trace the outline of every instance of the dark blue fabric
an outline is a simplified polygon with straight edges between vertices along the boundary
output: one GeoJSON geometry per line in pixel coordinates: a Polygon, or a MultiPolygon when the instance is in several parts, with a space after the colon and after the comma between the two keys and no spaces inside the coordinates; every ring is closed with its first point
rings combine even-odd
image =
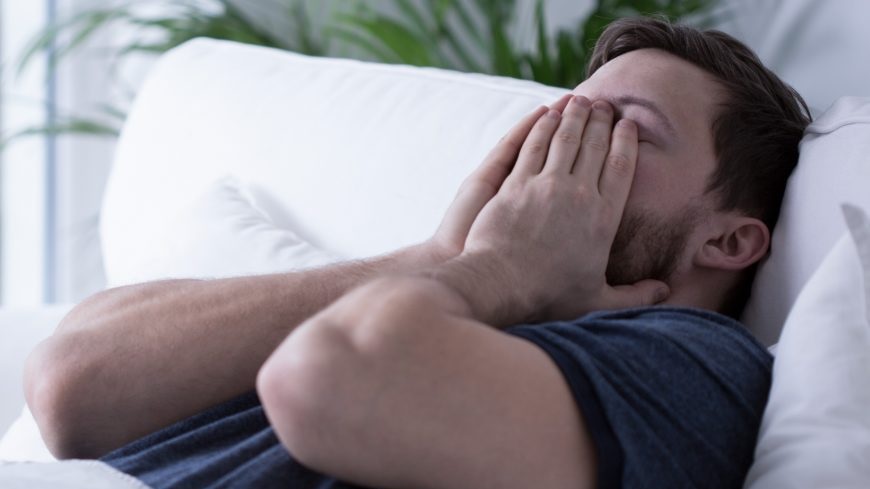
{"type": "MultiPolygon", "coordinates": [[[[715,313],[683,308],[656,307],[594,313],[573,321],[511,327],[506,332],[532,342],[547,353],[565,376],[598,450],[598,476],[600,488],[740,488],[752,459],[758,428],[769,389],[772,357],[739,323],[715,313]]],[[[103,457],[103,461],[157,489],[195,488],[200,489],[237,488],[349,489],[360,488],[311,471],[296,462],[277,440],[253,391],[142,438],[103,457]]]]}
{"type": "Polygon", "coordinates": [[[598,473],[600,488],[741,488],[752,461],[757,434],[770,386],[772,357],[739,322],[713,312],[684,308],[656,307],[593,313],[578,321],[549,323],[543,328],[531,325],[512,328],[507,332],[526,338],[546,351],[559,367],[573,392],[599,453],[598,473]]]}

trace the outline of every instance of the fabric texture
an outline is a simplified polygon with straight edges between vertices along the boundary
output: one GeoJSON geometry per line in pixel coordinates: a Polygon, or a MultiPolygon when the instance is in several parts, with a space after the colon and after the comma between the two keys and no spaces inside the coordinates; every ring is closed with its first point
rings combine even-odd
{"type": "Polygon", "coordinates": [[[858,207],[843,207],[849,229],[826,258],[801,293],[785,325],[774,365],[774,382],[763,419],[754,463],[747,479],[747,489],[784,489],[817,488],[864,489],[870,484],[870,366],[870,313],[870,218],[858,207]]]}
{"type": "MultiPolygon", "coordinates": [[[[526,339],[544,350],[561,370],[585,418],[599,452],[599,487],[740,488],[750,463],[770,380],[771,356],[739,323],[714,313],[689,309],[657,307],[591,314],[573,321],[511,327],[506,333],[526,339]]],[[[295,461],[278,441],[253,391],[177,423],[106,455],[101,460],[157,489],[204,488],[246,488],[344,489],[360,487],[311,471],[295,461]]]]}

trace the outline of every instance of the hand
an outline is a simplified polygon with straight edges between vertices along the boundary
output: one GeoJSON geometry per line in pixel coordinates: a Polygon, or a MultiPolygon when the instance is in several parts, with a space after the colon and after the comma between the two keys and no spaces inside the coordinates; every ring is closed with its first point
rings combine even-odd
{"type": "Polygon", "coordinates": [[[428,252],[444,260],[457,256],[463,251],[469,230],[483,207],[498,191],[514,165],[523,144],[536,122],[549,110],[563,111],[570,99],[570,95],[566,95],[548,107],[542,106],[526,116],[505,135],[487,155],[480,166],[464,180],[434,235],[420,246],[428,252]]]}
{"type": "Polygon", "coordinates": [[[613,110],[607,102],[599,101],[594,104],[584,97],[574,97],[562,113],[553,109],[536,120],[520,150],[516,164],[494,197],[487,202],[471,226],[461,258],[469,262],[476,257],[487,264],[487,270],[498,270],[501,290],[506,294],[502,302],[522,305],[514,320],[559,320],[572,319],[591,311],[654,304],[667,298],[668,290],[664,283],[650,280],[627,286],[611,287],[606,283],[605,272],[611,248],[631,188],[638,152],[637,129],[633,121],[621,120],[613,128],[613,110]]]}

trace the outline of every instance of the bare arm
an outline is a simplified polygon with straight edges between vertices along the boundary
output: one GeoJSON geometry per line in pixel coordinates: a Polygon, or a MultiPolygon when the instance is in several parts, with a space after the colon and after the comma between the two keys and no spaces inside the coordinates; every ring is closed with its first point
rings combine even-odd
{"type": "Polygon", "coordinates": [[[570,390],[557,366],[536,345],[498,331],[502,327],[535,319],[568,321],[592,310],[652,304],[667,297],[666,284],[649,280],[614,289],[604,280],[607,260],[632,182],[637,154],[636,126],[626,121],[613,128],[612,109],[606,104],[593,111],[586,99],[579,99],[567,106],[561,119],[556,112],[538,120],[521,149],[516,165],[494,198],[486,204],[471,227],[462,253],[441,265],[417,274],[379,278],[350,292],[292,332],[260,370],[257,385],[266,413],[280,440],[303,464],[353,483],[376,487],[437,489],[482,488],[591,488],[596,484],[596,451],[570,390]]]}
{"type": "Polygon", "coordinates": [[[148,433],[254,388],[256,373],[269,354],[300,323],[323,308],[352,287],[379,274],[412,270],[441,260],[421,247],[411,247],[385,256],[292,273],[214,280],[170,280],[117,288],[94,295],[73,309],[59,326],[55,334],[38,346],[28,359],[25,380],[27,400],[53,453],[60,457],[94,458],[148,433]]]}
{"type": "MultiPolygon", "coordinates": [[[[354,290],[294,332],[265,364],[258,378],[258,390],[269,419],[278,436],[294,457],[305,465],[343,480],[372,487],[431,489],[467,488],[494,489],[530,488],[551,489],[581,489],[594,487],[596,452],[569,389],[558,368],[543,351],[530,342],[505,334],[472,316],[474,307],[456,290],[440,281],[419,277],[387,277],[354,290]]],[[[500,276],[481,281],[479,271],[466,269],[461,263],[452,263],[454,273],[466,275],[475,290],[499,285],[500,276]]],[[[489,300],[478,295],[472,301],[489,300]]]]}
{"type": "Polygon", "coordinates": [[[296,326],[353,287],[380,274],[406,272],[428,266],[460,254],[471,225],[483,206],[495,195],[516,160],[519,149],[543,109],[538,109],[517,124],[463,183],[434,236],[418,246],[369,261],[348,263],[299,273],[209,281],[183,280],[145,284],[106,291],[86,300],[67,316],[54,336],[42,343],[29,357],[25,375],[26,397],[49,447],[58,458],[95,458],[153,431],[255,387],[256,374],[266,358],[296,326]]]}

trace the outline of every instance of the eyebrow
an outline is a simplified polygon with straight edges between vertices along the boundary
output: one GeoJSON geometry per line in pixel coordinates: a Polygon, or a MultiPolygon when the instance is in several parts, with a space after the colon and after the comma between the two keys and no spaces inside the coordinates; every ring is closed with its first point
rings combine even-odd
{"type": "Polygon", "coordinates": [[[606,100],[616,107],[620,107],[628,105],[633,105],[643,107],[653,114],[659,121],[670,135],[676,139],[677,133],[673,125],[668,117],[659,107],[655,102],[647,99],[630,95],[622,95],[624,96],[614,97],[606,100]]]}

